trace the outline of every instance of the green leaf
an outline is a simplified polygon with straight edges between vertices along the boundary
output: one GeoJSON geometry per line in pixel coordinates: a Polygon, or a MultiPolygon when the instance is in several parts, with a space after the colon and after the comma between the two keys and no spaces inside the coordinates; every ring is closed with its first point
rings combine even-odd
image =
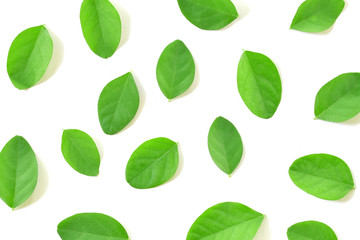
{"type": "Polygon", "coordinates": [[[82,131],[75,129],[64,130],[62,137],[62,142],[61,147],[62,153],[65,159],[72,168],[82,174],[89,176],[97,176],[99,172],[100,161],[100,157],[99,152],[95,143],[89,135],[82,131]]]}
{"type": "Polygon", "coordinates": [[[127,233],[123,226],[119,222],[113,218],[104,214],[96,213],[80,213],[65,219],[59,223],[57,231],[60,236],[62,240],[128,240],[129,238],[127,233]]]}
{"type": "Polygon", "coordinates": [[[19,136],[15,136],[5,145],[0,154],[0,198],[10,207],[14,209],[27,200],[33,193],[37,184],[38,176],[38,167],[36,157],[31,147],[23,137],[19,136]]]}
{"type": "Polygon", "coordinates": [[[107,134],[112,135],[120,131],[128,125],[129,123],[135,116],[139,106],[139,93],[134,79],[132,74],[130,72],[110,82],[105,86],[100,95],[98,103],[98,113],[100,124],[103,130],[107,134]]]}
{"type": "Polygon", "coordinates": [[[246,105],[252,113],[261,118],[267,119],[272,117],[276,111],[280,102],[282,89],[280,75],[274,63],[266,56],[259,53],[248,51],[244,51],[241,57],[238,67],[238,73],[237,78],[238,90],[242,98],[246,105]]]}
{"type": "Polygon", "coordinates": [[[221,170],[229,175],[234,171],[240,162],[242,156],[243,150],[243,146],[241,137],[236,128],[231,122],[221,116],[215,119],[210,128],[208,136],[208,146],[210,154],[212,158],[215,163],[221,170]]]}
{"type": "Polygon", "coordinates": [[[289,240],[337,240],[337,237],[333,230],[330,227],[323,223],[315,221],[305,221],[292,225],[289,229],[288,227],[287,235],[289,240]]]}
{"type": "Polygon", "coordinates": [[[19,89],[27,89],[33,86],[41,80],[45,73],[51,60],[53,53],[53,42],[49,33],[43,24],[40,26],[34,27],[27,29],[22,32],[15,38],[10,47],[7,60],[7,71],[11,81],[14,86],[19,89]]]}
{"type": "Polygon", "coordinates": [[[109,58],[114,54],[118,47],[120,42],[121,36],[121,20],[119,14],[112,4],[107,0],[84,0],[81,6],[80,15],[81,25],[83,34],[86,41],[91,50],[97,55],[103,58],[109,58]]]}
{"type": "Polygon", "coordinates": [[[345,73],[333,79],[327,83],[321,88],[317,94],[315,102],[315,115],[317,119],[320,119],[333,122],[342,122],[350,119],[357,115],[360,111],[360,73],[345,73]]]}
{"type": "Polygon", "coordinates": [[[354,188],[354,184],[351,172],[349,168],[345,162],[339,158],[335,156],[327,154],[311,154],[297,159],[291,166],[289,170],[289,174],[294,184],[304,191],[316,197],[327,200],[337,200],[342,198],[350,191],[354,188]]]}
{"type": "Polygon", "coordinates": [[[232,22],[238,17],[238,13],[233,3],[229,0],[178,0],[178,4],[182,13],[186,19],[199,28],[205,30],[217,30],[223,28],[232,22]]]}
{"type": "Polygon", "coordinates": [[[301,4],[296,13],[294,17],[290,28],[298,31],[314,33],[315,32],[321,32],[328,29],[333,25],[343,9],[345,4],[344,0],[306,0],[301,4]]]}
{"type": "Polygon", "coordinates": [[[217,239],[236,240],[252,240],[260,227],[264,217],[264,215],[242,204],[234,202],[225,202],[216,205],[208,209],[198,217],[189,230],[186,240],[213,240],[217,239]]]}
{"type": "Polygon", "coordinates": [[[160,88],[164,95],[170,100],[180,95],[186,91],[192,84],[194,80],[195,76],[195,63],[193,58],[189,50],[184,43],[180,40],[176,40],[168,45],[164,50],[161,55],[158,61],[156,70],[157,80],[160,88]]]}
{"type": "Polygon", "coordinates": [[[152,188],[160,185],[166,182],[174,176],[177,170],[179,162],[178,144],[167,138],[154,138],[143,143],[134,151],[130,158],[126,167],[126,180],[133,188],[143,189],[152,188]]]}

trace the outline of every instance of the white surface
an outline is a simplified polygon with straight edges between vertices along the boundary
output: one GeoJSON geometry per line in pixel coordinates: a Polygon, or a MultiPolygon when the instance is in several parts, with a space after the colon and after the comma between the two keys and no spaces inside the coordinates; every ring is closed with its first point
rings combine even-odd
{"type": "Polygon", "coordinates": [[[0,42],[0,104],[1,108],[0,129],[0,148],[15,135],[22,135],[28,140],[39,158],[39,184],[31,199],[14,212],[0,201],[0,239],[60,239],[56,231],[58,223],[65,218],[80,212],[101,212],[116,218],[127,230],[133,240],[184,240],[193,221],[208,207],[223,201],[237,201],[265,214],[266,219],[255,240],[286,239],[286,228],[297,222],[307,220],[319,220],[331,226],[342,240],[358,238],[359,195],[357,189],[342,201],[333,202],[318,199],[298,189],[289,178],[288,169],[292,162],[303,155],[322,152],[336,155],[346,161],[353,173],[356,182],[360,173],[360,137],[359,133],[360,117],[343,124],[335,124],[313,119],[313,106],[316,93],[323,84],[342,73],[360,70],[359,59],[359,43],[360,1],[350,1],[332,29],[324,34],[308,34],[289,30],[291,20],[302,0],[234,0],[241,17],[229,27],[220,31],[203,31],[190,24],[182,15],[175,0],[112,0],[118,7],[123,24],[123,38],[120,47],[111,59],[104,60],[91,52],[82,35],[79,18],[80,0],[11,0],[0,3],[0,20],[2,27],[0,42]],[[19,91],[12,86],[6,71],[6,60],[9,47],[15,36],[24,29],[44,23],[53,34],[56,49],[51,76],[47,81],[26,91],[19,91]],[[266,120],[256,117],[246,108],[237,91],[236,70],[243,49],[259,52],[270,57],[277,65],[282,78],[283,92],[281,103],[273,118],[266,120]],[[125,180],[125,166],[132,152],[144,141],[161,135],[181,143],[182,167],[176,178],[160,187],[147,190],[133,189],[125,180]],[[97,120],[97,101],[102,88],[110,81],[131,70],[136,76],[142,103],[135,121],[125,130],[114,136],[104,135],[97,120]],[[191,51],[197,64],[197,79],[190,93],[169,103],[158,87],[155,74],[157,60],[164,47],[175,39],[182,39],[191,51]],[[207,149],[207,134],[212,121],[220,115],[232,121],[242,136],[245,152],[240,166],[231,179],[219,170],[212,161],[207,149]],[[77,128],[86,132],[96,140],[102,156],[99,176],[94,178],[78,174],[63,159],[60,149],[62,129],[77,128]]]}

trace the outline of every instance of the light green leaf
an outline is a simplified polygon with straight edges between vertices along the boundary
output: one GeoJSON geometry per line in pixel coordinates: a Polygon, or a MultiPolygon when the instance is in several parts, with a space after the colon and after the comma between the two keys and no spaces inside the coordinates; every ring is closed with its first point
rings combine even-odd
{"type": "Polygon", "coordinates": [[[96,213],[80,213],[65,219],[61,222],[58,225],[57,231],[62,240],[128,240],[129,238],[127,233],[123,226],[119,222],[113,218],[104,214],[96,213]]]}
{"type": "Polygon", "coordinates": [[[287,235],[289,240],[337,240],[337,237],[333,230],[330,227],[323,223],[315,221],[306,221],[304,222],[300,222],[291,226],[292,227],[288,228],[287,235]]]}
{"type": "Polygon", "coordinates": [[[160,88],[164,95],[170,100],[180,95],[186,91],[192,84],[194,80],[195,76],[195,63],[193,58],[189,50],[184,43],[180,40],[176,40],[168,45],[164,50],[161,55],[158,61],[156,70],[157,80],[160,88]]]}
{"type": "Polygon", "coordinates": [[[121,36],[121,20],[119,14],[113,5],[107,0],[84,0],[81,6],[80,15],[81,25],[83,34],[86,41],[91,50],[97,55],[103,58],[109,58],[114,54],[118,47],[120,42],[121,36]]]}
{"type": "Polygon", "coordinates": [[[345,4],[344,0],[306,0],[301,4],[296,13],[294,17],[290,28],[298,31],[314,33],[315,32],[321,32],[328,29],[333,25],[343,9],[345,4]]]}
{"type": "Polygon", "coordinates": [[[311,154],[297,159],[291,166],[289,170],[289,174],[294,184],[304,191],[316,197],[327,200],[337,200],[342,198],[354,188],[354,184],[351,172],[349,168],[345,162],[339,158],[335,156],[327,154],[311,154]]]}
{"type": "Polygon", "coordinates": [[[315,115],[317,119],[320,119],[333,122],[342,122],[350,119],[357,115],[360,111],[360,73],[345,73],[333,79],[324,85],[319,91],[316,96],[315,105],[315,115]]]}
{"type": "Polygon", "coordinates": [[[100,161],[100,157],[99,152],[95,143],[89,135],[82,131],[75,129],[64,130],[62,137],[62,142],[61,147],[62,153],[65,159],[72,168],[78,172],[88,176],[97,176],[99,172],[100,161]]]}
{"type": "Polygon", "coordinates": [[[49,33],[43,24],[40,26],[34,27],[27,29],[22,32],[15,38],[10,47],[7,60],[7,71],[11,81],[16,88],[21,89],[27,89],[33,86],[41,80],[45,73],[51,60],[53,53],[53,42],[49,33]]]}
{"type": "Polygon", "coordinates": [[[266,56],[259,53],[248,51],[244,51],[241,57],[238,67],[238,73],[237,78],[238,90],[242,98],[246,105],[252,113],[261,118],[267,119],[272,117],[276,111],[280,102],[282,90],[281,81],[279,73],[274,63],[266,56]]]}
{"type": "Polygon", "coordinates": [[[242,204],[234,202],[225,202],[216,205],[208,209],[198,217],[189,230],[186,240],[224,240],[252,240],[255,236],[264,218],[264,215],[242,204]]]}
{"type": "Polygon", "coordinates": [[[31,147],[23,137],[19,136],[15,136],[5,145],[0,154],[0,198],[10,207],[14,209],[27,200],[33,193],[37,184],[38,176],[38,167],[36,157],[31,147]]]}
{"type": "Polygon", "coordinates": [[[174,176],[177,170],[179,162],[178,144],[167,138],[154,138],[143,143],[134,151],[130,158],[126,167],[126,180],[133,188],[143,189],[152,188],[160,185],[166,182],[174,176]]]}
{"type": "Polygon", "coordinates": [[[212,158],[215,163],[221,170],[229,175],[234,171],[240,162],[242,156],[243,150],[243,146],[241,137],[236,128],[231,122],[226,119],[222,117],[218,117],[212,124],[208,136],[208,146],[210,154],[212,158]]]}
{"type": "Polygon", "coordinates": [[[105,86],[100,95],[98,103],[98,113],[100,124],[103,130],[107,134],[112,135],[120,131],[128,125],[129,123],[135,116],[139,106],[139,93],[134,79],[132,74],[130,72],[110,82],[105,86]]]}
{"type": "Polygon", "coordinates": [[[188,21],[199,28],[205,30],[217,30],[223,28],[232,22],[238,17],[238,13],[233,3],[229,0],[178,0],[178,4],[182,13],[188,21]]]}

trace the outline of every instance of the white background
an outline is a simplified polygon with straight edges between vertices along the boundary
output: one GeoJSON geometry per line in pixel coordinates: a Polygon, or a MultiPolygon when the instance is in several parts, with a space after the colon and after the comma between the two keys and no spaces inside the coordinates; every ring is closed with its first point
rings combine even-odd
{"type": "Polygon", "coordinates": [[[315,153],[329,153],[341,158],[350,166],[356,182],[360,173],[360,116],[345,123],[331,123],[313,119],[313,108],[315,96],[320,87],[339,74],[360,71],[359,46],[360,1],[348,0],[344,10],[331,30],[320,34],[309,34],[288,29],[301,0],[233,0],[241,17],[222,31],[206,31],[196,28],[183,17],[175,0],[113,0],[120,13],[123,25],[121,46],[111,59],[102,59],[90,51],[82,35],[79,17],[81,0],[3,0],[0,4],[1,35],[0,40],[0,149],[14,135],[23,135],[37,154],[39,165],[39,182],[34,194],[25,204],[13,211],[0,201],[0,239],[8,240],[33,239],[59,239],[56,230],[60,221],[74,214],[84,212],[100,212],[116,218],[126,229],[133,240],[184,240],[192,223],[207,208],[224,201],[237,201],[265,214],[266,218],[255,240],[285,240],[287,228],[296,222],[308,220],[322,221],[332,227],[341,240],[359,239],[360,196],[355,188],[344,200],[334,202],[318,199],[297,188],[288,177],[288,168],[294,160],[304,155],[315,153]],[[264,53],[276,63],[282,78],[283,93],[280,105],[273,118],[266,120],[258,118],[248,110],[238,94],[236,80],[237,65],[243,49],[264,53]],[[52,34],[55,46],[54,58],[44,82],[26,91],[17,90],[11,83],[6,72],[7,53],[13,39],[24,29],[44,23],[52,34]],[[173,180],[157,188],[146,190],[133,189],[125,180],[125,167],[132,152],[144,141],[161,136],[180,142],[181,166],[177,175],[173,180]],[[135,119],[125,130],[113,136],[104,135],[100,127],[97,116],[97,101],[102,88],[110,81],[128,72],[133,71],[140,91],[141,106],[135,119]],[[182,39],[192,53],[197,65],[197,77],[190,91],[169,103],[158,87],[155,74],[157,60],[165,46],[176,39],[182,39]],[[240,166],[231,178],[219,170],[211,160],[207,147],[207,134],[212,121],[220,115],[234,123],[242,137],[245,151],[240,166]],[[63,159],[60,148],[62,129],[75,128],[85,131],[94,138],[101,152],[102,159],[99,177],[88,177],[75,172],[63,159]]]}

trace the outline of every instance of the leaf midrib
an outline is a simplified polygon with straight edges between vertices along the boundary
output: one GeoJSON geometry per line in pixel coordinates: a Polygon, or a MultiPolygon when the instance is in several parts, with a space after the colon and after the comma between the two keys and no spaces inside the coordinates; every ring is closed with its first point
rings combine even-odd
{"type": "Polygon", "coordinates": [[[122,238],[109,236],[105,235],[95,234],[92,233],[79,231],[66,229],[62,228],[59,229],[62,231],[71,232],[75,233],[79,233],[88,235],[96,237],[98,236],[105,237],[110,239],[119,240],[128,240],[128,238],[122,238]]]}
{"type": "Polygon", "coordinates": [[[205,237],[200,239],[201,240],[201,239],[205,239],[211,236],[216,235],[225,231],[229,229],[233,229],[237,227],[246,223],[254,221],[258,219],[259,218],[263,218],[264,216],[265,215],[261,215],[254,217],[247,220],[231,226],[219,231],[206,236],[205,237]]]}
{"type": "Polygon", "coordinates": [[[177,147],[177,145],[175,142],[174,144],[171,148],[161,155],[160,156],[160,157],[154,160],[148,165],[134,176],[131,180],[127,181],[130,183],[131,182],[141,174],[149,168],[154,164],[159,161],[166,155],[175,147],[177,147]]]}

